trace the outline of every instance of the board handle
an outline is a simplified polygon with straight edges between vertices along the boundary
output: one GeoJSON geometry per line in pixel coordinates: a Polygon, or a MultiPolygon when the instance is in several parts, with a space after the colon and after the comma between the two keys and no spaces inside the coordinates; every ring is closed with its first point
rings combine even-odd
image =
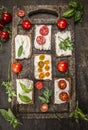
{"type": "Polygon", "coordinates": [[[53,15],[56,17],[58,17],[58,13],[56,11],[48,9],[35,9],[37,10],[33,10],[29,12],[28,16],[31,17],[31,16],[44,13],[44,14],[53,15]]]}

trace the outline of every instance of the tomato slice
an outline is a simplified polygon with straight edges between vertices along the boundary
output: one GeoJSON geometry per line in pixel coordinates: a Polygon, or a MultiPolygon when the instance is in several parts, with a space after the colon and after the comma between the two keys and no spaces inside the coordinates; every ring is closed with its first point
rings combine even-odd
{"type": "Polygon", "coordinates": [[[69,94],[66,92],[62,92],[59,94],[59,98],[63,101],[68,101],[69,99],[69,94]]]}
{"type": "Polygon", "coordinates": [[[39,81],[38,80],[35,84],[35,87],[40,90],[41,89],[43,88],[43,82],[39,81]]]}
{"type": "Polygon", "coordinates": [[[58,83],[58,87],[61,89],[65,89],[67,85],[66,81],[64,80],[59,80],[58,83]]]}
{"type": "Polygon", "coordinates": [[[42,45],[46,43],[46,40],[44,36],[37,36],[36,41],[38,44],[42,45]]]}
{"type": "Polygon", "coordinates": [[[48,35],[49,31],[49,30],[48,26],[44,25],[40,28],[40,31],[39,31],[41,35],[45,36],[48,35]]]}
{"type": "Polygon", "coordinates": [[[24,17],[25,15],[25,11],[21,9],[20,8],[17,12],[17,15],[20,17],[24,17]]]}
{"type": "Polygon", "coordinates": [[[41,112],[47,112],[48,110],[48,104],[44,103],[45,104],[42,104],[40,108],[41,112]]]}

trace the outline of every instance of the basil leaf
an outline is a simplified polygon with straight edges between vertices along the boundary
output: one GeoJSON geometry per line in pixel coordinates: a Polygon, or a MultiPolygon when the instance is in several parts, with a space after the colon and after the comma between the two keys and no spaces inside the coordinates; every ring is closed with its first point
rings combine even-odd
{"type": "Polygon", "coordinates": [[[6,110],[2,109],[0,109],[0,112],[2,116],[3,116],[6,121],[10,121],[11,119],[10,115],[9,114],[6,110]]]}
{"type": "Polygon", "coordinates": [[[21,45],[18,50],[18,56],[19,58],[22,54],[23,50],[23,45],[21,45]]]}
{"type": "Polygon", "coordinates": [[[29,88],[29,89],[22,83],[20,83],[21,88],[27,93],[31,92],[33,89],[33,87],[29,88]]]}
{"type": "Polygon", "coordinates": [[[79,5],[78,2],[74,1],[70,1],[69,4],[69,6],[76,9],[78,6],[79,5]]]}
{"type": "Polygon", "coordinates": [[[15,119],[15,117],[11,110],[12,109],[8,109],[8,113],[11,118],[15,119]]]}
{"type": "Polygon", "coordinates": [[[72,7],[72,9],[69,9],[62,14],[62,16],[66,18],[70,18],[70,17],[74,16],[75,11],[72,7]]]}
{"type": "Polygon", "coordinates": [[[28,103],[32,101],[28,96],[23,95],[19,94],[19,97],[22,102],[28,103]]]}

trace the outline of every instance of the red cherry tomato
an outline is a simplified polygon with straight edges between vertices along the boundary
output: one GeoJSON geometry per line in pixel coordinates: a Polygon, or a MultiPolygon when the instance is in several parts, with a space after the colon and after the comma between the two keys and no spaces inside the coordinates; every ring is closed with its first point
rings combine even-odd
{"type": "Polygon", "coordinates": [[[69,94],[66,92],[62,92],[59,94],[59,98],[63,101],[68,101],[69,99],[69,94]]]}
{"type": "Polygon", "coordinates": [[[57,66],[58,70],[62,72],[63,72],[67,71],[68,67],[68,66],[67,62],[63,61],[60,61],[57,66]]]}
{"type": "Polygon", "coordinates": [[[2,20],[6,23],[10,23],[12,20],[12,14],[7,12],[3,12],[2,15],[2,20]]]}
{"type": "Polygon", "coordinates": [[[17,15],[20,17],[24,17],[25,15],[25,11],[21,9],[18,9],[17,11],[17,15]]]}
{"type": "Polygon", "coordinates": [[[4,26],[4,22],[1,18],[0,20],[0,30],[2,30],[4,26]]]}
{"type": "Polygon", "coordinates": [[[58,26],[58,28],[63,29],[65,29],[67,26],[67,21],[64,19],[59,19],[57,24],[58,26]]]}
{"type": "Polygon", "coordinates": [[[42,104],[40,108],[41,112],[47,112],[48,110],[48,104],[44,103],[45,104],[42,104]]]}
{"type": "Polygon", "coordinates": [[[14,62],[11,67],[12,67],[12,71],[16,73],[19,73],[22,69],[23,68],[21,64],[18,62],[14,62]]]}
{"type": "Polygon", "coordinates": [[[45,36],[48,35],[49,31],[49,28],[45,25],[43,25],[40,29],[40,31],[39,31],[41,35],[45,36]]]}
{"type": "Polygon", "coordinates": [[[41,45],[45,44],[46,40],[47,39],[43,36],[37,36],[36,41],[39,45],[41,45]]]}
{"type": "Polygon", "coordinates": [[[1,31],[0,34],[0,38],[3,40],[7,41],[9,38],[9,33],[5,31],[1,31]]]}
{"type": "Polygon", "coordinates": [[[28,28],[29,30],[32,25],[30,21],[28,20],[23,20],[22,22],[22,26],[23,28],[28,30],[28,28]]]}
{"type": "Polygon", "coordinates": [[[38,80],[35,84],[35,87],[40,90],[41,89],[43,88],[43,82],[39,81],[38,80]]]}
{"type": "Polygon", "coordinates": [[[64,80],[59,80],[58,83],[58,87],[61,89],[65,89],[67,85],[66,81],[64,80]]]}

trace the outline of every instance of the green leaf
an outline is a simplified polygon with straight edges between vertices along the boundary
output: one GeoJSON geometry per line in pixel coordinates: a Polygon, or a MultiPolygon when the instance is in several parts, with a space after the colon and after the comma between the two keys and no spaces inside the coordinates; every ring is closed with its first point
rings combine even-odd
{"type": "Polygon", "coordinates": [[[69,9],[62,14],[62,17],[69,18],[73,16],[74,16],[75,11],[72,7],[72,9],[69,9]]]}
{"type": "Polygon", "coordinates": [[[10,121],[11,119],[10,115],[9,114],[6,110],[2,109],[0,109],[0,112],[2,116],[3,116],[6,121],[10,121]]]}
{"type": "Polygon", "coordinates": [[[14,130],[16,130],[17,126],[23,124],[21,123],[17,120],[15,116],[11,110],[11,109],[6,110],[4,109],[0,109],[0,112],[3,117],[6,121],[9,121],[12,126],[13,126],[14,130]]]}
{"type": "Polygon", "coordinates": [[[23,50],[23,45],[21,45],[18,50],[18,56],[19,58],[22,54],[23,50]]]}
{"type": "Polygon", "coordinates": [[[21,88],[25,91],[24,92],[28,93],[32,91],[33,89],[33,87],[32,87],[28,89],[25,84],[21,83],[20,84],[21,88]]]}
{"type": "Polygon", "coordinates": [[[78,2],[74,1],[70,1],[69,4],[70,7],[73,8],[77,9],[79,5],[78,2]]]}
{"type": "Polygon", "coordinates": [[[27,103],[31,102],[32,100],[27,96],[19,94],[19,97],[22,102],[27,103]]]}
{"type": "Polygon", "coordinates": [[[59,45],[60,49],[63,49],[64,51],[69,50],[73,50],[73,46],[71,41],[69,37],[68,37],[65,39],[63,39],[59,37],[61,40],[60,44],[59,45]]]}
{"type": "Polygon", "coordinates": [[[79,24],[82,20],[83,12],[81,11],[77,11],[74,16],[74,19],[76,23],[79,22],[79,24]]]}

